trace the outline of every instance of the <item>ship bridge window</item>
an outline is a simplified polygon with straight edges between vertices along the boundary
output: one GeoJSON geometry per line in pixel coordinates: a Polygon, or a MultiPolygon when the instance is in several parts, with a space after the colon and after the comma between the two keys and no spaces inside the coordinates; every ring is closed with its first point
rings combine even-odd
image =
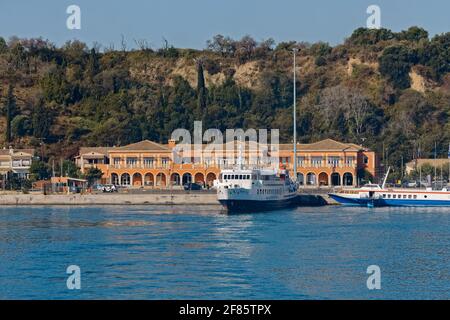
{"type": "Polygon", "coordinates": [[[392,198],[391,197],[391,194],[388,194],[388,199],[392,198]]]}
{"type": "Polygon", "coordinates": [[[393,196],[394,200],[396,197],[395,193],[393,196]]]}
{"type": "Polygon", "coordinates": [[[413,198],[416,199],[417,199],[417,195],[413,195],[413,198]]]}
{"type": "Polygon", "coordinates": [[[408,195],[408,199],[411,199],[413,197],[410,195],[408,195]]]}

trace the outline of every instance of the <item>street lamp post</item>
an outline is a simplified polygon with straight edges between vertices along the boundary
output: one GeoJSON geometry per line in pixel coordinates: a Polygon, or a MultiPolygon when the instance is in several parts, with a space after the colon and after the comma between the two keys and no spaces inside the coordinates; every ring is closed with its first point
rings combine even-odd
{"type": "Polygon", "coordinates": [[[293,145],[294,161],[293,165],[294,177],[294,181],[297,182],[297,142],[296,121],[296,54],[298,50],[298,48],[293,48],[293,141],[294,147],[293,145]]]}

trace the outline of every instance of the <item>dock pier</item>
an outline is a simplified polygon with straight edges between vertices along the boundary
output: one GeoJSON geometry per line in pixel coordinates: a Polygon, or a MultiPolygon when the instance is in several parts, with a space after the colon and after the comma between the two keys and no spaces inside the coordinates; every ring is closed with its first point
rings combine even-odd
{"type": "MultiPolygon", "coordinates": [[[[197,205],[215,205],[220,206],[215,191],[211,190],[197,191],[171,190],[130,190],[130,192],[108,193],[62,194],[51,194],[45,195],[41,192],[19,193],[0,193],[0,205],[11,205],[15,206],[32,205],[68,205],[73,206],[80,205],[84,206],[97,205],[197,205]]],[[[335,204],[333,200],[329,198],[326,192],[314,192],[310,190],[307,192],[300,192],[301,200],[302,204],[309,206],[315,206],[335,204]]]]}

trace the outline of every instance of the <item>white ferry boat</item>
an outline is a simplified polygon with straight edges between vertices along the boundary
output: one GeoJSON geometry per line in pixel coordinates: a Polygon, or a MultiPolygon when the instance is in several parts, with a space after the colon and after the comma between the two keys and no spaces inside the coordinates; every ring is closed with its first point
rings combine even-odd
{"type": "Polygon", "coordinates": [[[441,190],[433,190],[430,188],[425,189],[393,188],[385,188],[387,174],[382,185],[374,184],[368,184],[360,188],[344,188],[334,193],[330,193],[329,196],[336,201],[345,205],[368,206],[370,207],[375,206],[450,206],[450,188],[444,188],[441,190]]]}
{"type": "Polygon", "coordinates": [[[231,212],[265,211],[279,209],[291,206],[297,205],[299,201],[299,197],[296,184],[290,179],[286,171],[283,170],[278,173],[274,170],[254,169],[231,169],[227,170],[222,170],[218,180],[214,181],[218,199],[226,211],[231,212]]]}

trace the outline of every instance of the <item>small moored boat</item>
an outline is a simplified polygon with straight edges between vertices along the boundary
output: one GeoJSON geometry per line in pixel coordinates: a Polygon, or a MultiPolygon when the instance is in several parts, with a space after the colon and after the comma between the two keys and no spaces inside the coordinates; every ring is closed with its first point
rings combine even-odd
{"type": "Polygon", "coordinates": [[[330,197],[339,203],[344,205],[365,206],[371,207],[378,206],[450,206],[450,189],[446,187],[441,190],[433,190],[430,188],[425,189],[393,188],[387,188],[385,187],[387,175],[389,174],[389,169],[382,186],[375,184],[368,184],[360,188],[344,188],[329,194],[330,197]]]}

